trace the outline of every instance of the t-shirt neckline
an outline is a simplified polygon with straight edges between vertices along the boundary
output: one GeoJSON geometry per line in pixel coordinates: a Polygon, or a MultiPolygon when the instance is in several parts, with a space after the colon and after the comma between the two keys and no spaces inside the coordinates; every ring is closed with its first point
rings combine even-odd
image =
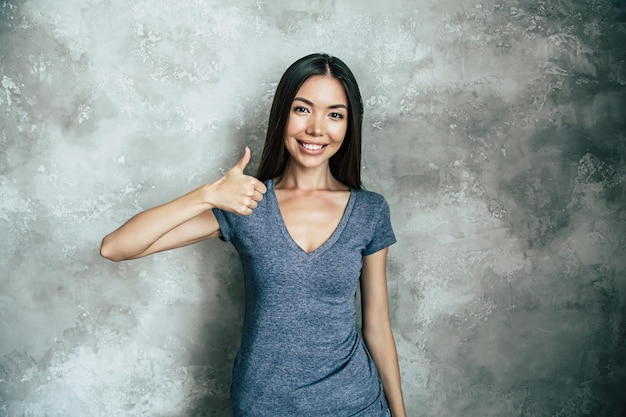
{"type": "Polygon", "coordinates": [[[327,240],[321,245],[310,253],[305,251],[299,244],[297,244],[289,232],[281,212],[277,197],[276,196],[274,186],[274,179],[269,179],[267,183],[267,192],[266,197],[268,197],[272,204],[272,209],[278,222],[281,231],[291,247],[296,251],[307,257],[313,257],[321,254],[334,245],[341,235],[347,223],[354,206],[356,191],[355,189],[351,188],[349,198],[339,223],[336,228],[327,240]]]}

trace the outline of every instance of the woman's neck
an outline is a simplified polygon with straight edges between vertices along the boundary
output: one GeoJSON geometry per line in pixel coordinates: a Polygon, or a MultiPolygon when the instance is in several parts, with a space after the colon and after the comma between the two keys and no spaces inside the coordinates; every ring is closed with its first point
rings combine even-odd
{"type": "Polygon", "coordinates": [[[349,188],[337,180],[332,174],[328,165],[321,166],[314,168],[304,168],[288,162],[284,172],[276,181],[275,187],[281,189],[295,189],[308,191],[321,190],[328,190],[332,191],[345,190],[349,188]]]}

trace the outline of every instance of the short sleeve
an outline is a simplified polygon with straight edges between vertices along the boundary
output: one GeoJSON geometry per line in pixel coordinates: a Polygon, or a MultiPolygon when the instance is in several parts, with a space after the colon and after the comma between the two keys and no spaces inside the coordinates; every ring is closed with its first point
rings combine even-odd
{"type": "Polygon", "coordinates": [[[390,211],[388,203],[383,198],[378,215],[378,219],[373,233],[372,238],[363,251],[363,256],[367,256],[385,248],[395,243],[396,242],[396,238],[392,228],[390,217],[390,211]]]}
{"type": "Polygon", "coordinates": [[[232,213],[228,212],[222,210],[217,208],[213,208],[212,210],[215,216],[221,231],[221,235],[220,239],[226,242],[230,242],[233,237],[235,229],[235,225],[237,216],[232,213]]]}

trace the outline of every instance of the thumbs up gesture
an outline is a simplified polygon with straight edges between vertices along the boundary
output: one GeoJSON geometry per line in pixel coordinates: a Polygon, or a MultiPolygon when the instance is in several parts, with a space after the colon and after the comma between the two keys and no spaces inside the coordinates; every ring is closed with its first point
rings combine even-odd
{"type": "Polygon", "coordinates": [[[244,174],[244,170],[249,162],[251,155],[250,149],[246,146],[242,158],[221,178],[212,185],[210,194],[207,198],[212,206],[241,215],[250,215],[262,199],[267,190],[264,184],[255,178],[244,174]]]}

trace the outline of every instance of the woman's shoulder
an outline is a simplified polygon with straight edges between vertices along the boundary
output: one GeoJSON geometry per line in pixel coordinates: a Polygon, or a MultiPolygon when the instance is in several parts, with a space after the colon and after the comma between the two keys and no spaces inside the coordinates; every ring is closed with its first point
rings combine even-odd
{"type": "Polygon", "coordinates": [[[363,189],[355,190],[356,197],[355,206],[359,208],[361,211],[365,211],[369,215],[374,215],[381,212],[389,210],[389,206],[385,197],[380,193],[363,189]]]}
{"type": "Polygon", "coordinates": [[[356,195],[358,196],[360,200],[365,201],[370,203],[385,204],[386,200],[384,196],[380,193],[373,191],[367,190],[362,188],[355,191],[356,195]]]}

